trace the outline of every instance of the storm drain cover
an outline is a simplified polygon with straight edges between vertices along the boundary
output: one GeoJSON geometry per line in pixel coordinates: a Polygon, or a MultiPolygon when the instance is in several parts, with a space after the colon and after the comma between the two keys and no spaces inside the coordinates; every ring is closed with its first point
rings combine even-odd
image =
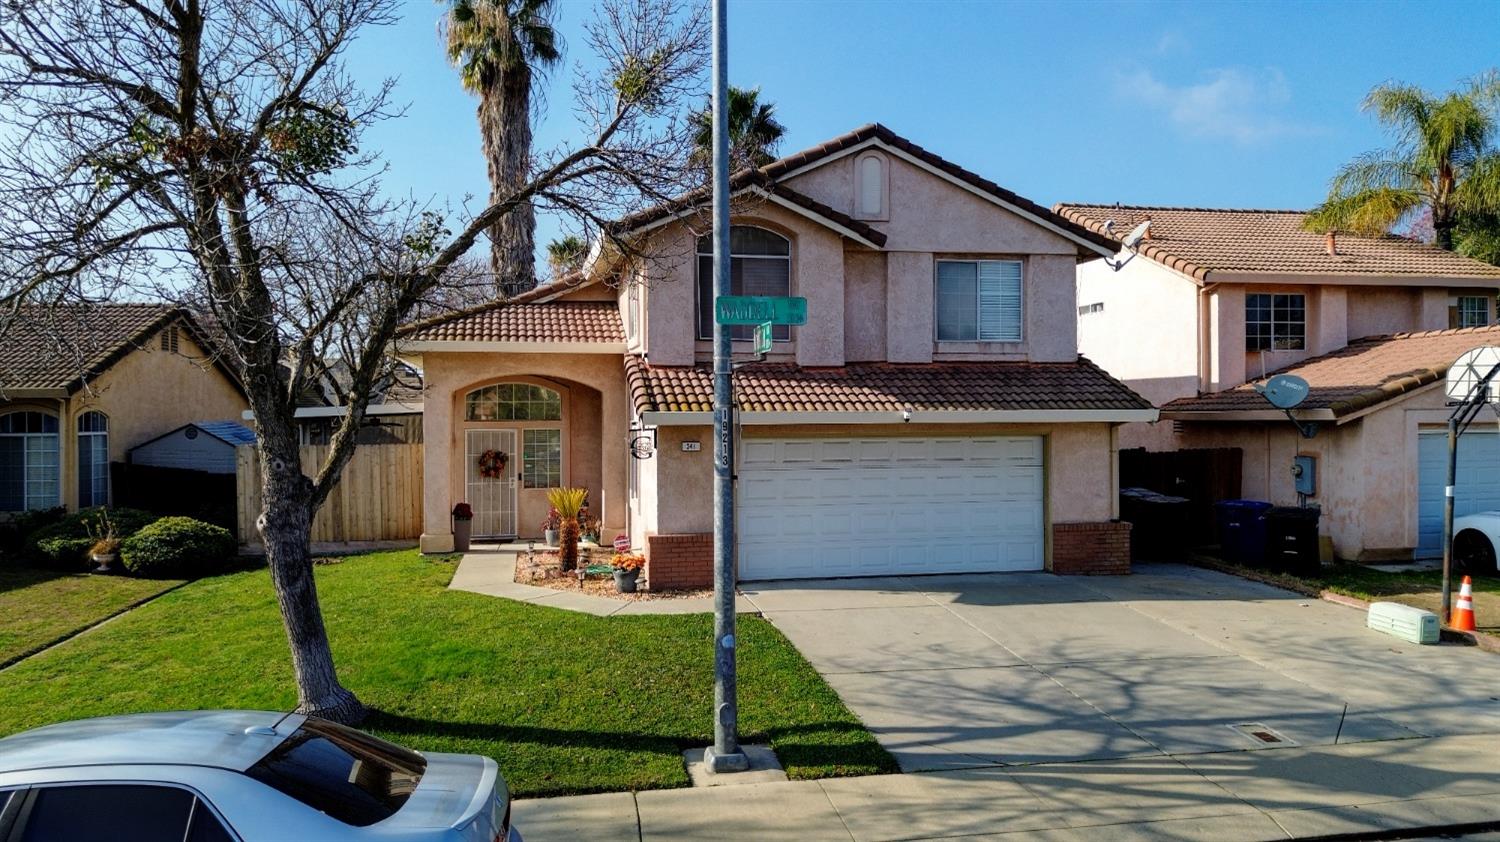
{"type": "Polygon", "coordinates": [[[1296,741],[1262,723],[1236,723],[1227,726],[1257,745],[1266,746],[1294,746],[1299,745],[1296,741]]]}

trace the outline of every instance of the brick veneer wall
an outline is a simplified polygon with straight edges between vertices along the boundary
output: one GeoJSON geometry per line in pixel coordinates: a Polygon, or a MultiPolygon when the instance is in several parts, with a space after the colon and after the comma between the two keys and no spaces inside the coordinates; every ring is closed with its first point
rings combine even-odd
{"type": "Polygon", "coordinates": [[[713,533],[685,533],[648,535],[646,539],[646,557],[645,576],[647,589],[652,591],[711,587],[713,582],[713,533]]]}
{"type": "Polygon", "coordinates": [[[1052,558],[1051,571],[1057,574],[1111,575],[1128,574],[1130,570],[1130,523],[1121,521],[1102,522],[1066,522],[1053,524],[1052,558]]]}

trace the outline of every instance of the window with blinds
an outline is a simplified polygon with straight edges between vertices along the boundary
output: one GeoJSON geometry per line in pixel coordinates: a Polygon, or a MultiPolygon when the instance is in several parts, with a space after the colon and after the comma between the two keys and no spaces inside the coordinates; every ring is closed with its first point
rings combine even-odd
{"type": "Polygon", "coordinates": [[[963,261],[943,260],[937,262],[935,298],[937,340],[942,341],[978,341],[1017,342],[1022,340],[1022,261],[999,260],[963,261]]]}
{"type": "MultiPolygon", "coordinates": [[[[784,297],[790,295],[790,242],[786,238],[767,230],[749,226],[731,226],[731,295],[784,297]]],[[[698,339],[711,339],[713,335],[713,273],[712,260],[713,246],[710,236],[699,238],[697,247],[698,339]]],[[[774,325],[773,342],[791,341],[790,325],[774,325]]],[[[754,326],[736,326],[730,331],[733,340],[750,340],[754,326]]]]}

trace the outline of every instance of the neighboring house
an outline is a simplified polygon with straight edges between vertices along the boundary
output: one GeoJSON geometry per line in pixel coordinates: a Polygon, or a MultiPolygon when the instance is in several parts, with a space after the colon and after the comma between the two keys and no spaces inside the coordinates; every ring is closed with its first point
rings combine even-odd
{"type": "MultiPolygon", "coordinates": [[[[1441,483],[1433,487],[1440,456],[1433,436],[1446,420],[1441,375],[1465,349],[1497,341],[1493,329],[1500,268],[1401,237],[1326,236],[1303,231],[1301,212],[1064,205],[1054,209],[1077,224],[1119,239],[1146,218],[1153,224],[1133,259],[1117,273],[1102,262],[1082,265],[1078,273],[1079,350],[1162,407],[1160,424],[1130,424],[1121,430],[1121,446],[1164,450],[1209,447],[1240,447],[1244,497],[1288,504],[1298,501],[1290,468],[1295,454],[1316,456],[1317,490],[1310,500],[1322,505],[1322,532],[1332,537],[1337,555],[1356,560],[1428,556],[1440,548],[1441,528],[1432,507],[1441,503],[1441,483]],[[1246,383],[1283,371],[1306,377],[1314,389],[1296,416],[1319,425],[1317,436],[1307,440],[1246,383]]],[[[1460,509],[1500,505],[1493,478],[1484,494],[1460,484],[1460,509]]],[[[1468,445],[1477,454],[1500,454],[1494,428],[1474,428],[1468,445]]],[[[1490,477],[1500,461],[1481,462],[1490,477]]]]}
{"type": "MultiPolygon", "coordinates": [[[[1115,428],[1157,417],[1149,403],[1077,353],[1074,269],[1079,262],[1115,253],[1114,243],[874,125],[736,177],[732,241],[735,292],[806,297],[808,324],[777,328],[766,360],[752,363],[748,330],[737,334],[738,467],[739,572],[743,579],[997,570],[1122,571],[1128,564],[1128,525],[1117,522],[1115,428]]],[[[476,535],[535,537],[547,510],[546,489],[559,485],[586,486],[608,537],[624,530],[646,553],[651,588],[708,583],[712,544],[711,293],[702,192],[620,221],[616,233],[634,238],[650,258],[631,262],[596,259],[582,272],[514,299],[416,323],[402,332],[397,351],[424,373],[425,551],[451,550],[450,509],[461,500],[474,506],[476,535]]]]}
{"type": "Polygon", "coordinates": [[[110,462],[123,462],[129,449],[194,420],[236,420],[248,405],[237,379],[205,351],[200,330],[184,310],[163,305],[106,304],[55,314],[23,310],[0,342],[0,517],[20,511],[65,506],[69,509],[108,504],[112,501],[110,462]]]}

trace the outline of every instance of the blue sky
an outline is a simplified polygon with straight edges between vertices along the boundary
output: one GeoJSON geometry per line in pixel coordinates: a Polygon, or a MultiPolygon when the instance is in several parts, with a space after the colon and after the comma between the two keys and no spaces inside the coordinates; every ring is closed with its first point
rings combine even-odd
{"type": "MultiPolygon", "coordinates": [[[[1385,141],[1376,123],[1357,106],[1371,86],[1391,78],[1442,91],[1500,61],[1500,13],[1494,3],[947,2],[822,0],[730,0],[730,79],[737,86],[760,86],[788,128],[782,154],[810,146],[870,121],[881,122],[917,143],[1038,202],[1085,201],[1239,207],[1300,208],[1317,203],[1338,164],[1385,141]]],[[[457,202],[486,190],[472,97],[463,92],[442,53],[436,27],[440,5],[411,0],[400,25],[368,32],[350,53],[352,71],[366,80],[397,76],[396,100],[408,106],[404,117],[373,128],[365,142],[382,150],[391,168],[385,184],[395,194],[457,202]]],[[[568,66],[547,80],[549,107],[537,134],[538,147],[576,136],[569,109],[571,66],[590,60],[581,27],[593,10],[590,0],[558,0],[568,66]]],[[[558,231],[555,222],[541,222],[539,247],[558,231]]]]}

